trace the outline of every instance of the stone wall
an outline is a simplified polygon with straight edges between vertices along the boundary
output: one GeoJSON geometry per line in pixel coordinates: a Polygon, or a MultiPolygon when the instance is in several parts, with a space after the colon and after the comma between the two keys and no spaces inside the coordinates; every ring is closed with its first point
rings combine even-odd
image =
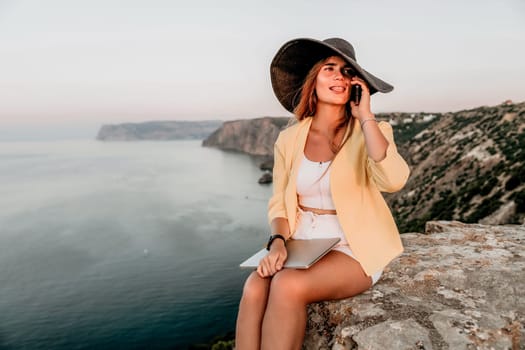
{"type": "Polygon", "coordinates": [[[426,223],[426,234],[410,233],[401,235],[406,251],[386,268],[381,278],[373,288],[362,294],[345,300],[317,303],[309,306],[309,320],[303,349],[405,350],[476,349],[525,349],[525,225],[492,226],[454,222],[435,221],[426,223]]]}

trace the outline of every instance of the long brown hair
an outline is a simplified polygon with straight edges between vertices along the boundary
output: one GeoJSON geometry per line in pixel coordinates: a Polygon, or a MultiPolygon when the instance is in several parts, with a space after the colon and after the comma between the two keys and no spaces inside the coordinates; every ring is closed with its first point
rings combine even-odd
{"type": "MultiPolygon", "coordinates": [[[[294,109],[294,113],[296,121],[300,121],[308,117],[313,117],[317,110],[317,106],[318,98],[315,89],[317,76],[322,67],[330,57],[327,57],[317,62],[310,70],[307,75],[301,88],[296,93],[301,95],[299,102],[294,109]]],[[[355,121],[351,113],[350,100],[345,105],[345,117],[337,126],[334,133],[335,136],[342,128],[350,127],[346,137],[342,140],[341,144],[337,145],[332,141],[329,146],[334,154],[334,158],[350,137],[352,133],[355,121]]]]}

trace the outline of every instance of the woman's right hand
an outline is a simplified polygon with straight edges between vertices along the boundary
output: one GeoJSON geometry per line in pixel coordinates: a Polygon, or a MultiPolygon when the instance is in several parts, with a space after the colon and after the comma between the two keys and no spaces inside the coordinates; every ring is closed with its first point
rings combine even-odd
{"type": "Polygon", "coordinates": [[[257,269],[259,276],[263,278],[272,276],[283,268],[285,262],[287,258],[287,251],[283,240],[277,239],[272,242],[269,253],[261,260],[257,269]]]}

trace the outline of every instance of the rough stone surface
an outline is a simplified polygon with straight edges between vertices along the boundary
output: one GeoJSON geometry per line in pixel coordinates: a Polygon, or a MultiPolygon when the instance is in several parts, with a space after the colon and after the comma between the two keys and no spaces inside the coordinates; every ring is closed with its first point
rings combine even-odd
{"type": "Polygon", "coordinates": [[[358,349],[381,350],[385,349],[384,345],[389,344],[389,349],[408,349],[421,347],[428,350],[433,349],[429,337],[429,331],[413,319],[409,319],[400,321],[387,321],[368,328],[355,335],[354,339],[358,346],[358,349]]]}
{"type": "Polygon", "coordinates": [[[272,174],[268,172],[266,172],[259,178],[258,183],[263,184],[268,184],[272,182],[272,174]]]}
{"type": "Polygon", "coordinates": [[[308,309],[309,319],[303,349],[361,350],[384,349],[419,349],[432,350],[451,349],[504,349],[521,350],[525,348],[525,225],[509,225],[493,226],[455,222],[434,221],[427,223],[425,234],[409,233],[401,235],[406,251],[387,267],[378,283],[371,289],[360,295],[348,299],[311,304],[308,309]]]}

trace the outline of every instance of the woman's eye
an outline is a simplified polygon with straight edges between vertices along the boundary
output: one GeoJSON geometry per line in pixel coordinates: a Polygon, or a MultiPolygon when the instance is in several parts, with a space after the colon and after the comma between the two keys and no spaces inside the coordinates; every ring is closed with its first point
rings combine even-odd
{"type": "Polygon", "coordinates": [[[351,68],[344,68],[343,70],[343,74],[345,74],[347,76],[352,77],[356,76],[356,72],[351,68]]]}

